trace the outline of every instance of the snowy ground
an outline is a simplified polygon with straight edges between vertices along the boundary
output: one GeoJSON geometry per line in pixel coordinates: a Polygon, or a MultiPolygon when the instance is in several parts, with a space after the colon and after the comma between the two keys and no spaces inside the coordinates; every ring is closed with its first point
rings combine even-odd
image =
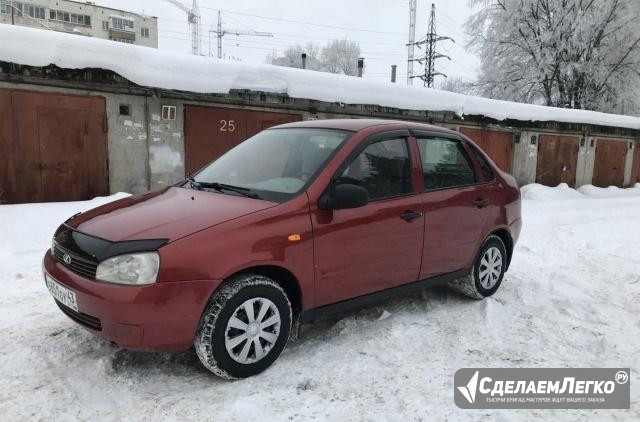
{"type": "Polygon", "coordinates": [[[30,420],[271,420],[493,420],[504,421],[554,418],[565,420],[640,420],[640,391],[632,380],[632,410],[542,410],[460,410],[453,403],[453,374],[461,367],[632,367],[632,375],[640,372],[640,185],[628,190],[584,188],[577,192],[566,187],[550,188],[534,185],[523,188],[523,231],[512,265],[498,294],[478,303],[441,289],[433,289],[409,298],[392,300],[372,308],[327,319],[305,327],[300,340],[288,347],[274,366],[256,378],[232,382],[219,380],[204,370],[193,353],[157,354],[128,352],[100,341],[74,324],[58,311],[41,280],[40,259],[57,224],[74,213],[114,198],[100,198],[86,203],[0,206],[0,333],[0,418],[7,421],[30,420]]]}

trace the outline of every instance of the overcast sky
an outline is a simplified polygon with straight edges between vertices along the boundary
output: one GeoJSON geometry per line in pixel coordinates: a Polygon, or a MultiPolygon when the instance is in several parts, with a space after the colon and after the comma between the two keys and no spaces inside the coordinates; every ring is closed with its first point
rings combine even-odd
{"type": "MultiPolygon", "coordinates": [[[[273,51],[283,51],[288,46],[311,41],[321,45],[332,39],[346,38],[359,42],[365,58],[366,67],[365,76],[371,78],[389,79],[391,64],[398,64],[398,80],[404,83],[406,76],[408,28],[409,13],[408,0],[325,0],[319,1],[297,0],[200,0],[199,4],[203,22],[202,37],[203,54],[209,54],[209,30],[215,27],[217,20],[217,10],[221,9],[225,28],[273,32],[274,38],[224,36],[223,49],[225,54],[249,63],[264,63],[267,55],[273,51]]],[[[446,41],[439,43],[439,52],[451,56],[452,62],[440,58],[436,69],[453,77],[460,77],[467,80],[475,78],[479,60],[464,49],[465,40],[462,25],[473,11],[467,5],[467,0],[418,0],[416,39],[422,37],[427,31],[431,3],[436,3],[437,33],[455,38],[456,44],[446,41]]],[[[188,53],[191,47],[190,36],[185,13],[163,0],[96,0],[97,4],[153,15],[159,17],[159,48],[188,53]]],[[[212,34],[211,44],[214,55],[216,47],[216,34],[212,34]]],[[[189,6],[193,0],[179,0],[189,6]]]]}

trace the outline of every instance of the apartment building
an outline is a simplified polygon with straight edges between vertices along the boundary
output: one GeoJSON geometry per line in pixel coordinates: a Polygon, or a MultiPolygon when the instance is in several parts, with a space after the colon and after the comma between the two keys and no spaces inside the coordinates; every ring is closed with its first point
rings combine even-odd
{"type": "Polygon", "coordinates": [[[154,48],[158,48],[158,27],[157,18],[111,8],[99,6],[92,2],[81,2],[66,0],[36,0],[22,1],[0,0],[0,23],[17,25],[57,31],[139,45],[154,48]]]}

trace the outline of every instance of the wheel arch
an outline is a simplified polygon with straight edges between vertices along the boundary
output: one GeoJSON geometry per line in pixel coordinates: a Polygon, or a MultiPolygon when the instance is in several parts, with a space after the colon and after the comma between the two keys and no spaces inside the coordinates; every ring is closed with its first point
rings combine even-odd
{"type": "Polygon", "coordinates": [[[287,269],[283,267],[275,265],[257,265],[239,270],[227,277],[221,286],[232,277],[245,274],[253,274],[265,276],[271,279],[283,288],[288,297],[292,307],[293,312],[297,314],[301,311],[303,303],[303,298],[302,293],[298,279],[287,269]]]}
{"type": "Polygon", "coordinates": [[[507,254],[507,265],[506,269],[509,268],[513,252],[514,244],[512,236],[506,228],[501,228],[491,232],[488,236],[494,235],[500,238],[504,243],[507,254]]]}

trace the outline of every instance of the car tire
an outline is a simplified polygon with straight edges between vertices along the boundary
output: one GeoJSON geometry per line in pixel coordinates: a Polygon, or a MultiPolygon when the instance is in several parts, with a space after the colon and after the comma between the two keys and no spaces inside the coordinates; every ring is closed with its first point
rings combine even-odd
{"type": "Polygon", "coordinates": [[[507,267],[507,258],[506,248],[501,238],[495,235],[489,235],[482,245],[470,273],[465,277],[449,282],[449,286],[460,293],[473,299],[480,300],[492,295],[497,291],[500,286],[507,267]]]}
{"type": "Polygon", "coordinates": [[[205,367],[215,374],[226,379],[238,379],[255,375],[265,370],[276,360],[285,347],[289,338],[292,322],[292,307],[290,301],[282,287],[268,277],[252,274],[245,274],[233,277],[227,281],[215,292],[202,315],[194,341],[196,353],[205,367]]]}

